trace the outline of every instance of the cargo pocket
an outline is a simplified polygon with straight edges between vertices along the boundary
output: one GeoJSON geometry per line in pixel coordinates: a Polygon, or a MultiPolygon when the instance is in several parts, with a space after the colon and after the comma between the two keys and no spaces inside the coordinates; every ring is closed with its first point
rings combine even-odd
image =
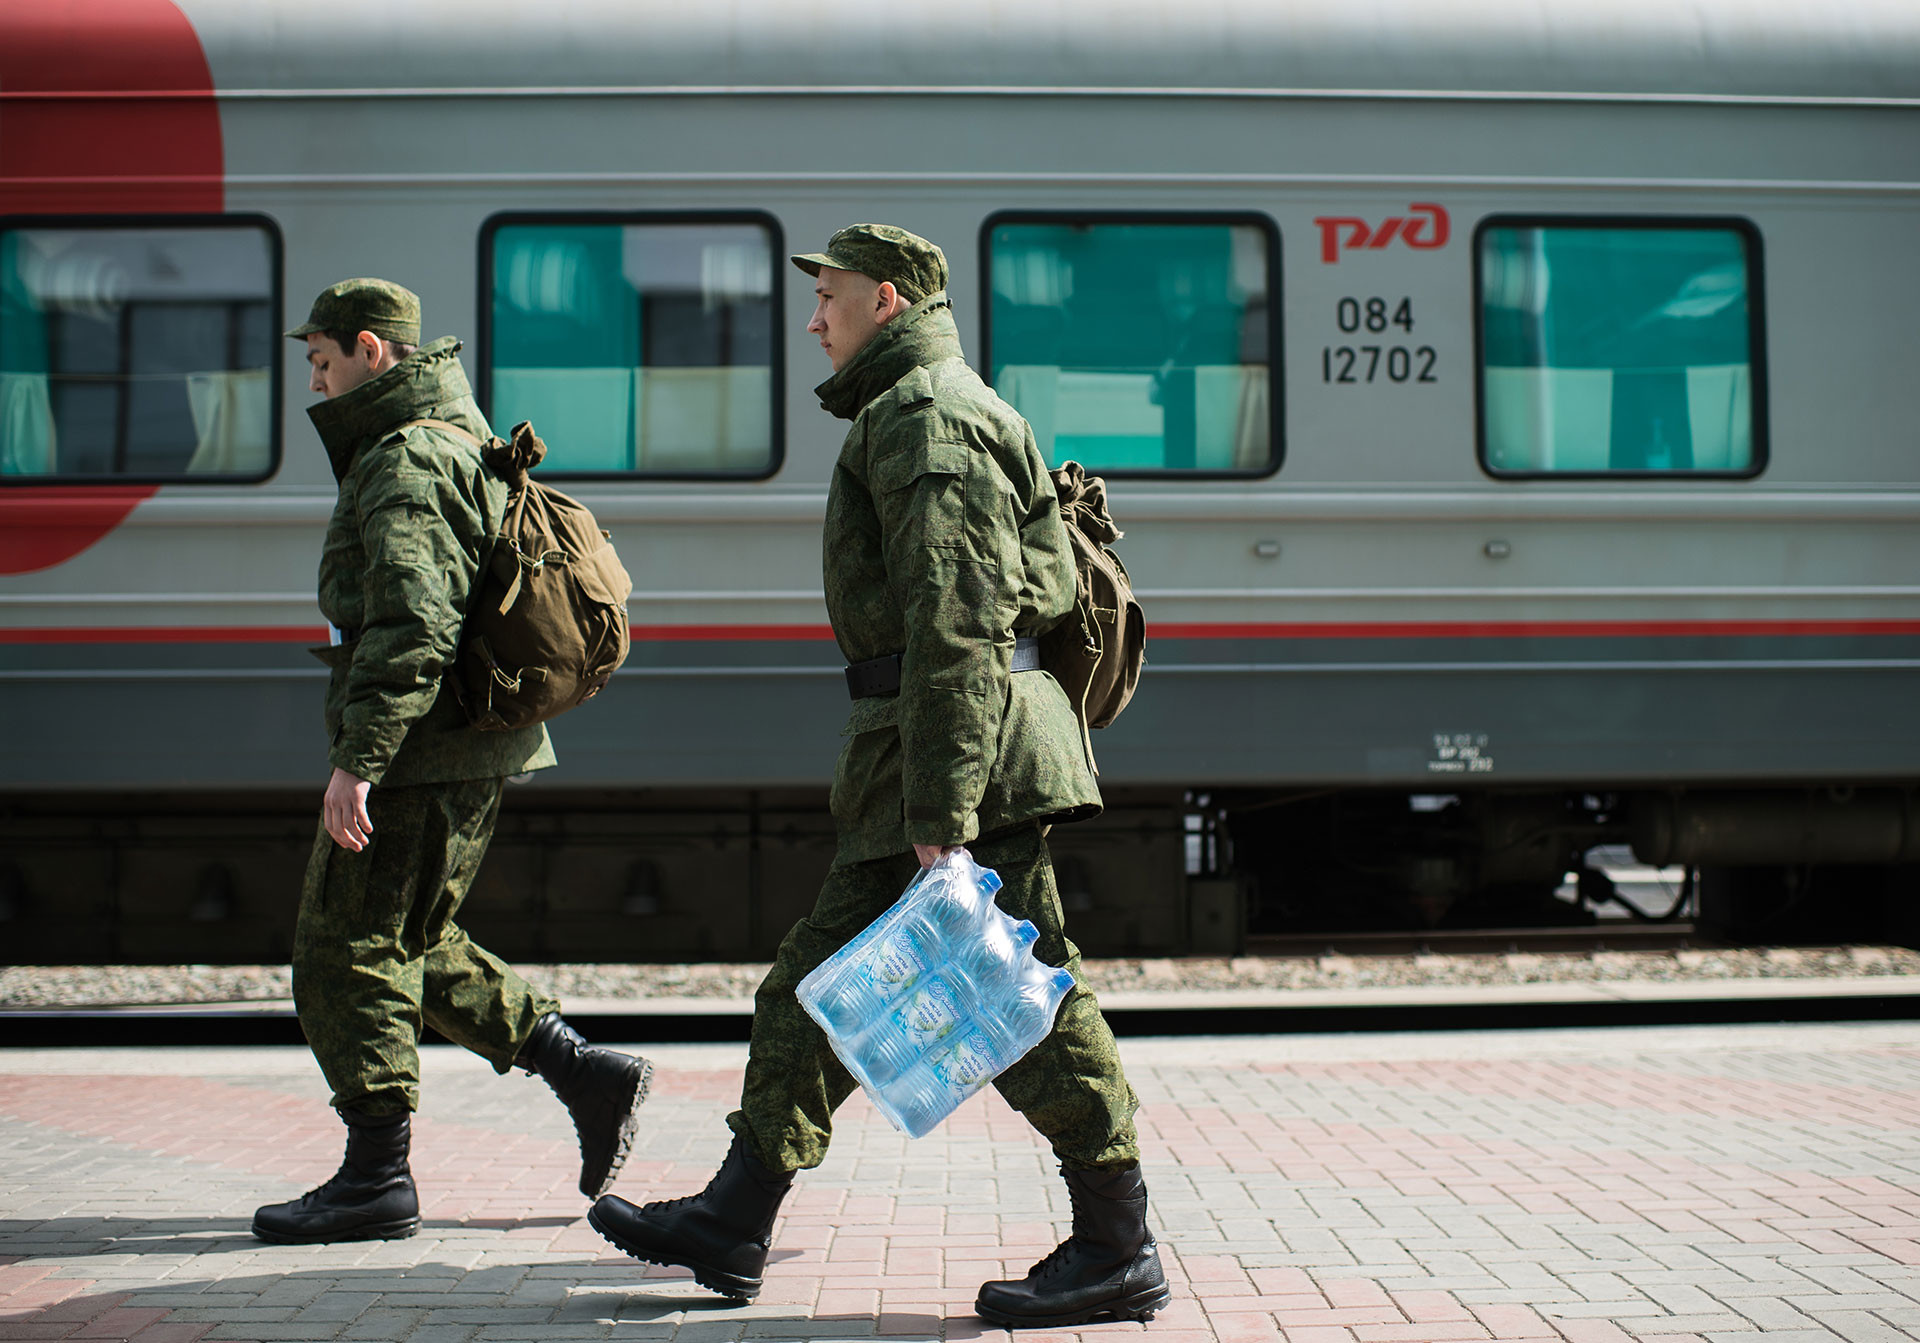
{"type": "Polygon", "coordinates": [[[316,836],[303,879],[301,894],[301,907],[317,912],[326,909],[326,885],[332,850],[337,846],[322,824],[316,827],[316,836]]]}

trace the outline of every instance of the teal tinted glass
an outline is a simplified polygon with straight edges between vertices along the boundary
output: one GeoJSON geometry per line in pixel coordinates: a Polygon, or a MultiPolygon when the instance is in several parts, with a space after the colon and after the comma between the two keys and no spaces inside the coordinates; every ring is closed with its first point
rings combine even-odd
{"type": "Polygon", "coordinates": [[[282,347],[277,331],[276,241],[263,225],[228,225],[88,226],[11,228],[0,232],[0,477],[215,480],[264,476],[273,466],[276,434],[274,410],[282,347]]]}
{"type": "Polygon", "coordinates": [[[503,224],[491,233],[491,312],[488,370],[489,418],[499,430],[528,419],[549,447],[544,472],[763,475],[775,461],[771,230],[757,223],[647,223],[544,221],[503,224]]]}
{"type": "Polygon", "coordinates": [[[1027,417],[1049,464],[1073,458],[1094,471],[1266,472],[1274,465],[1272,374],[1269,355],[1270,247],[1266,229],[1242,223],[1008,222],[990,228],[990,380],[1001,396],[1027,417]]]}
{"type": "Polygon", "coordinates": [[[1722,227],[1595,227],[1584,225],[1487,227],[1481,232],[1479,262],[1483,451],[1486,467],[1500,473],[1746,473],[1756,467],[1756,384],[1750,303],[1756,270],[1745,231],[1722,227]]]}

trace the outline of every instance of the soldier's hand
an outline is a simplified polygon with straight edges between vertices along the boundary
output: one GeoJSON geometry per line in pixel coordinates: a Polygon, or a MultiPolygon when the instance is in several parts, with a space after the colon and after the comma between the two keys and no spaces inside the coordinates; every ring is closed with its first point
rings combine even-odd
{"type": "Polygon", "coordinates": [[[940,860],[958,849],[959,845],[936,846],[917,844],[913,846],[921,868],[929,868],[940,860]]]}
{"type": "Polygon", "coordinates": [[[323,800],[322,816],[324,828],[337,844],[354,852],[362,851],[371,839],[373,828],[366,805],[372,784],[336,766],[331,776],[323,800]]]}

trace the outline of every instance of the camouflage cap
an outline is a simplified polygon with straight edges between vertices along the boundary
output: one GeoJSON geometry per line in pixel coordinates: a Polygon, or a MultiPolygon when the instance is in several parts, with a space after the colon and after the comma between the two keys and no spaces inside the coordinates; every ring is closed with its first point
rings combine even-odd
{"type": "Polygon", "coordinates": [[[298,339],[314,333],[367,331],[381,338],[408,345],[418,345],[421,331],[421,310],[418,296],[398,284],[375,278],[354,278],[331,285],[314,300],[307,322],[284,333],[289,337],[298,339]]]}
{"type": "Polygon", "coordinates": [[[913,233],[891,225],[864,223],[846,227],[833,234],[824,253],[792,255],[794,265],[816,277],[822,267],[858,272],[878,281],[891,283],[910,302],[917,302],[946,288],[949,273],[946,260],[940,247],[913,233]]]}

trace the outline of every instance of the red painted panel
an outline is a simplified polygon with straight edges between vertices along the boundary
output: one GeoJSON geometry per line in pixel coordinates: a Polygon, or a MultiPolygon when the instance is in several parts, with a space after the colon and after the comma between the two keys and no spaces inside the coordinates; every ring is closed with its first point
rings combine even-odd
{"type": "MultiPolygon", "coordinates": [[[[0,4],[0,214],[220,212],[224,208],[223,143],[211,77],[201,45],[188,20],[170,0],[3,0],[0,4]]],[[[0,487],[0,573],[22,573],[56,566],[99,541],[158,487],[103,484],[97,487],[25,486],[0,487]]]]}
{"type": "Polygon", "coordinates": [[[218,110],[204,53],[188,20],[170,0],[7,0],[0,8],[0,213],[219,212],[224,207],[223,148],[218,110]]]}
{"type": "Polygon", "coordinates": [[[36,486],[0,489],[0,574],[27,573],[59,565],[94,544],[122,522],[140,502],[154,494],[156,487],[103,485],[95,487],[36,486]]]}

